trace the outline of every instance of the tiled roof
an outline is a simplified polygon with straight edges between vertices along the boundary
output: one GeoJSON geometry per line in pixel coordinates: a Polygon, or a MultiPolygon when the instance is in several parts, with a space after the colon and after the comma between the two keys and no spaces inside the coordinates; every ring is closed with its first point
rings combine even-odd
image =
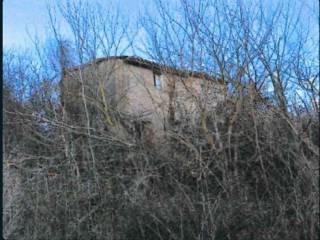
{"type": "Polygon", "coordinates": [[[120,59],[124,61],[126,63],[131,65],[138,66],[144,68],[146,68],[158,73],[167,73],[176,75],[184,77],[188,77],[188,76],[205,79],[210,80],[217,80],[221,83],[221,80],[215,78],[204,72],[193,71],[185,70],[178,69],[170,66],[158,63],[135,56],[109,56],[111,57],[106,57],[98,58],[90,62],[68,69],[71,70],[75,70],[94,64],[99,64],[99,63],[113,59],[120,59]]]}

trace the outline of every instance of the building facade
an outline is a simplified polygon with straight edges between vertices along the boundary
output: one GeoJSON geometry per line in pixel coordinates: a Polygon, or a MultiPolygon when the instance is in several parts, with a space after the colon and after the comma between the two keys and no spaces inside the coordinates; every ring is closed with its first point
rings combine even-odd
{"type": "MultiPolygon", "coordinates": [[[[204,111],[213,111],[218,102],[223,100],[225,96],[225,85],[220,81],[212,77],[205,73],[188,71],[181,70],[149,61],[138,57],[119,56],[115,57],[101,58],[89,63],[70,69],[65,70],[63,78],[61,82],[61,95],[62,101],[67,117],[71,123],[76,121],[85,122],[84,115],[94,116],[90,122],[100,122],[110,127],[119,126],[117,119],[128,119],[141,122],[149,125],[158,132],[164,130],[170,125],[187,118],[190,123],[196,123],[204,111]]],[[[125,120],[121,122],[125,125],[125,120]]]]}

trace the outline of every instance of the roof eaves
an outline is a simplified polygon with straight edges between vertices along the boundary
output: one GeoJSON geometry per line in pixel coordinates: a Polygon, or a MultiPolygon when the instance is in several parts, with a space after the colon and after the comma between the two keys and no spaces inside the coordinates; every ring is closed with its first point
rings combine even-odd
{"type": "Polygon", "coordinates": [[[112,59],[120,59],[124,61],[125,63],[136,66],[141,67],[152,70],[156,73],[167,73],[183,77],[190,77],[203,78],[207,80],[213,81],[217,81],[223,84],[223,80],[219,78],[219,79],[215,78],[207,73],[204,72],[192,71],[178,69],[167,65],[161,64],[135,56],[129,56],[123,55],[121,56],[114,56],[98,58],[94,60],[84,64],[74,67],[68,69],[69,71],[73,71],[82,69],[90,65],[96,64],[100,64],[101,62],[108,61],[112,59]]]}

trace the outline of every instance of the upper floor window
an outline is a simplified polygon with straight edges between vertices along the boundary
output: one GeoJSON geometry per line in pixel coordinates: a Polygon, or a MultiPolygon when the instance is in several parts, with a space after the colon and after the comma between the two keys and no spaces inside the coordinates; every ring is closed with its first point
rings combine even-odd
{"type": "Polygon", "coordinates": [[[163,89],[162,88],[161,75],[159,74],[154,74],[154,86],[159,90],[163,89]]]}
{"type": "Polygon", "coordinates": [[[200,86],[202,93],[205,93],[206,91],[207,86],[207,82],[206,81],[208,80],[201,80],[200,82],[200,86]]]}

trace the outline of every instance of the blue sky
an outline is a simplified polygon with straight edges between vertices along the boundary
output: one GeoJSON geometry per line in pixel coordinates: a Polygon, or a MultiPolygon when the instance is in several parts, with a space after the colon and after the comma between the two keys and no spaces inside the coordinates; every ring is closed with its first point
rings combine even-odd
{"type": "MultiPolygon", "coordinates": [[[[40,39],[46,38],[45,37],[48,24],[47,7],[47,3],[51,4],[55,1],[41,0],[3,0],[3,40],[4,48],[15,47],[24,47],[30,45],[30,40],[27,33],[27,29],[31,34],[33,37],[36,32],[40,39]]],[[[146,5],[147,0],[94,0],[101,4],[113,7],[119,5],[123,11],[133,17],[137,16],[142,7],[146,5]]]]}
{"type": "MultiPolygon", "coordinates": [[[[4,48],[15,47],[27,47],[30,43],[30,39],[28,36],[27,29],[33,37],[36,32],[40,39],[44,39],[46,35],[46,31],[48,22],[47,11],[46,7],[48,3],[51,4],[55,1],[43,0],[4,0],[3,3],[3,40],[4,48]]],[[[146,6],[151,4],[153,0],[92,0],[108,7],[119,5],[121,10],[125,12],[128,16],[133,18],[139,14],[139,11],[143,11],[146,6]]],[[[318,38],[319,24],[317,23],[318,15],[318,8],[319,6],[317,0],[303,0],[305,7],[303,17],[307,22],[310,15],[314,21],[311,25],[310,33],[318,38]]],[[[274,2],[281,1],[281,0],[268,0],[268,2],[272,6],[274,2]]],[[[282,0],[286,2],[289,0],[282,0]]]]}
{"type": "Polygon", "coordinates": [[[45,7],[45,1],[15,0],[3,0],[3,41],[4,47],[12,47],[23,46],[27,39],[26,29],[37,29],[37,31],[43,31],[44,29],[43,23],[46,21],[46,14],[43,10],[45,7]]]}

